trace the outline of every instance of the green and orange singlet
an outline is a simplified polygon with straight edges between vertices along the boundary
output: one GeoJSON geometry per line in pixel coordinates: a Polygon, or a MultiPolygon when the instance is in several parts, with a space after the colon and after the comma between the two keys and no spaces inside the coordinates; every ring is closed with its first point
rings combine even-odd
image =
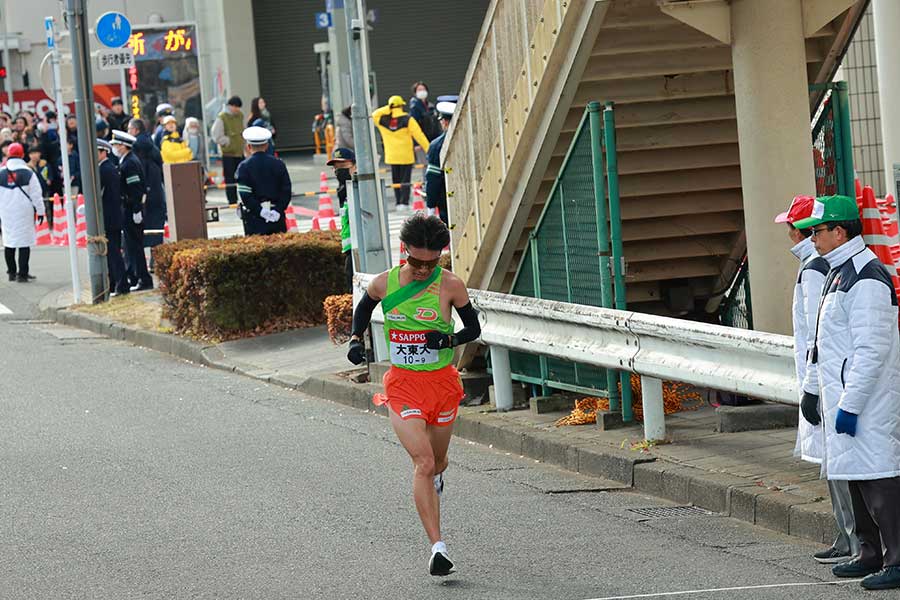
{"type": "MultiPolygon", "coordinates": [[[[453,363],[454,351],[451,347],[439,351],[425,348],[425,334],[429,331],[437,331],[450,335],[454,330],[453,322],[444,320],[441,309],[440,294],[443,273],[441,267],[436,267],[439,272],[431,285],[418,295],[403,302],[384,315],[385,319],[384,330],[391,363],[395,367],[413,371],[437,371],[453,363]]],[[[400,267],[394,267],[389,273],[387,287],[388,296],[401,288],[399,279],[400,267]]]]}

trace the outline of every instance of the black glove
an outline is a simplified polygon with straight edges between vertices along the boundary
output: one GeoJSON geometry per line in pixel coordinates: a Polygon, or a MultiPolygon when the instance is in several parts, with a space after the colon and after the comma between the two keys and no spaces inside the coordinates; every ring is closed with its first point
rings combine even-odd
{"type": "Polygon", "coordinates": [[[425,347],[431,350],[440,350],[452,347],[452,337],[453,336],[436,331],[428,331],[425,335],[426,342],[425,347]]]}
{"type": "Polygon", "coordinates": [[[805,419],[812,425],[817,426],[821,423],[821,418],[818,410],[819,396],[812,394],[808,392],[804,392],[801,401],[801,411],[805,419]]]}
{"type": "Polygon", "coordinates": [[[347,356],[348,360],[355,365],[359,365],[366,362],[366,353],[365,346],[361,340],[355,339],[351,339],[349,346],[349,350],[347,356]]]}

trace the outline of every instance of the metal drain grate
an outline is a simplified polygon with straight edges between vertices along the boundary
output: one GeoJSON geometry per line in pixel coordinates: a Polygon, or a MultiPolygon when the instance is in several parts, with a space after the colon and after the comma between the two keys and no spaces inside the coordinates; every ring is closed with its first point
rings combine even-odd
{"type": "Polygon", "coordinates": [[[648,519],[659,519],[685,517],[706,516],[714,514],[697,506],[674,506],[672,507],[661,507],[631,508],[626,510],[648,519]]]}

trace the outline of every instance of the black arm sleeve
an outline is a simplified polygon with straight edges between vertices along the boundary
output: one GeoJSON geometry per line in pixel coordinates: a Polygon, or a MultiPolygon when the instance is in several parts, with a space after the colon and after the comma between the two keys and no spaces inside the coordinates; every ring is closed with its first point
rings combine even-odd
{"type": "Polygon", "coordinates": [[[373,311],[379,302],[373,299],[366,293],[357,305],[353,315],[352,328],[351,335],[362,338],[369,325],[373,311]]]}
{"type": "Polygon", "coordinates": [[[462,320],[464,328],[453,336],[454,347],[476,340],[480,336],[481,332],[480,323],[478,319],[478,313],[470,302],[464,306],[456,309],[462,320]]]}

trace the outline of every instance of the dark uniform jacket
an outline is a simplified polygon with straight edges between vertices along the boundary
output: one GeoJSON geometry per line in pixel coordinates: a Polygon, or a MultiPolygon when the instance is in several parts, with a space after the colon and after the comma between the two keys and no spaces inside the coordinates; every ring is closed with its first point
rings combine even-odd
{"type": "Polygon", "coordinates": [[[446,133],[441,133],[432,143],[427,153],[427,163],[425,177],[425,185],[426,203],[429,208],[442,207],[446,206],[446,190],[444,172],[440,165],[440,155],[446,133]]]}
{"type": "MultiPolygon", "coordinates": [[[[144,171],[144,181],[146,188],[146,202],[144,210],[144,225],[145,229],[163,230],[166,221],[167,215],[163,178],[163,163],[160,151],[146,132],[138,135],[132,149],[141,161],[144,171]]],[[[144,242],[145,247],[152,247],[163,243],[162,235],[158,234],[145,235],[144,242]]]]}
{"type": "Polygon", "coordinates": [[[112,235],[121,235],[123,211],[120,174],[114,163],[106,159],[99,164],[100,181],[105,231],[108,238],[112,235]]]}
{"type": "Polygon", "coordinates": [[[144,181],[144,170],[140,160],[132,150],[124,158],[120,159],[120,166],[119,164],[121,193],[123,208],[123,218],[131,220],[134,213],[141,212],[143,207],[143,199],[146,192],[144,181]]]}
{"type": "Polygon", "coordinates": [[[236,173],[236,182],[242,205],[242,214],[248,234],[264,234],[286,232],[285,210],[290,203],[292,191],[290,178],[284,163],[279,159],[262,152],[256,152],[239,164],[236,173]],[[279,221],[272,223],[267,222],[259,215],[263,201],[271,202],[272,208],[280,214],[279,221]]]}

